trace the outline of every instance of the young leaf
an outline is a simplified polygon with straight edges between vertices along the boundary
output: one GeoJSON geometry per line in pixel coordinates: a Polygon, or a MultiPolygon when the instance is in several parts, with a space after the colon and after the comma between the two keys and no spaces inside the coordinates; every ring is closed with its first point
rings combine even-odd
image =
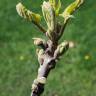
{"type": "Polygon", "coordinates": [[[58,16],[60,8],[61,8],[61,1],[59,0],[49,0],[50,4],[51,4],[55,11],[56,16],[58,16]]]}
{"type": "Polygon", "coordinates": [[[24,4],[18,3],[16,6],[17,13],[22,17],[30,21],[35,21],[33,22],[39,23],[41,19],[41,16],[40,15],[33,12],[27,9],[22,5],[24,4]]]}
{"type": "Polygon", "coordinates": [[[63,17],[66,19],[72,18],[74,16],[72,15],[75,10],[83,3],[83,0],[75,0],[75,2],[71,3],[65,10],[62,14],[59,15],[63,17]]]}
{"type": "Polygon", "coordinates": [[[47,33],[49,34],[47,34],[50,39],[54,38],[52,37],[54,32],[55,26],[55,13],[53,8],[49,2],[44,1],[42,6],[42,10],[44,18],[47,24],[48,28],[47,33]]]}
{"type": "Polygon", "coordinates": [[[49,2],[45,2],[44,0],[42,7],[42,9],[43,15],[48,27],[48,30],[53,31],[54,30],[55,22],[55,15],[53,14],[55,14],[53,9],[49,2]]]}

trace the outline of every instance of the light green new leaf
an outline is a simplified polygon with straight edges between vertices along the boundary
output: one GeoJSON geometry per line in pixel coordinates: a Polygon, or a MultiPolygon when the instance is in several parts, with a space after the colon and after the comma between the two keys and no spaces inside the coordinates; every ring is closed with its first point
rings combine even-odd
{"type": "Polygon", "coordinates": [[[52,31],[54,30],[55,24],[55,15],[54,17],[55,13],[53,7],[51,6],[49,2],[44,1],[42,6],[42,10],[44,18],[47,24],[49,30],[52,31]]]}
{"type": "Polygon", "coordinates": [[[52,39],[53,34],[55,27],[55,13],[53,8],[49,2],[44,1],[42,6],[42,10],[44,18],[47,24],[48,28],[47,33],[49,34],[47,34],[50,39],[52,39]]]}
{"type": "Polygon", "coordinates": [[[55,11],[56,16],[58,16],[60,8],[61,8],[61,1],[59,0],[49,0],[50,4],[51,4],[55,11]]]}
{"type": "Polygon", "coordinates": [[[24,5],[20,3],[19,2],[16,6],[17,13],[22,17],[30,21],[32,21],[38,23],[40,22],[41,18],[41,16],[40,15],[33,12],[27,9],[26,9],[24,5]]]}
{"type": "Polygon", "coordinates": [[[72,15],[75,10],[83,3],[83,0],[75,0],[75,2],[71,3],[65,10],[62,14],[59,15],[63,17],[66,19],[72,18],[74,16],[72,15]]]}

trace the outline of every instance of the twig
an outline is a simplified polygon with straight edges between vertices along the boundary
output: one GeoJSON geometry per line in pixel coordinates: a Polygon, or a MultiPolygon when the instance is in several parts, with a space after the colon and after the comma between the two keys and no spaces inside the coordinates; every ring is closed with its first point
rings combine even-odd
{"type": "Polygon", "coordinates": [[[56,4],[55,0],[53,1],[55,2],[51,2],[51,0],[49,0],[49,2],[44,1],[42,7],[43,15],[47,24],[48,28],[47,30],[43,28],[43,27],[40,23],[41,18],[40,15],[33,12],[32,12],[24,7],[23,4],[19,3],[16,7],[18,14],[22,17],[30,21],[40,29],[40,31],[41,31],[47,35],[45,36],[50,38],[46,41],[40,38],[33,38],[34,42],[34,44],[41,47],[41,48],[36,50],[37,55],[38,57],[38,61],[40,65],[39,70],[38,68],[38,73],[37,77],[34,81],[32,85],[32,92],[31,96],[39,96],[43,93],[44,89],[44,85],[46,84],[47,78],[49,74],[50,71],[55,68],[57,60],[59,60],[60,56],[62,56],[71,46],[71,49],[74,45],[71,41],[71,43],[66,41],[61,43],[61,44],[58,43],[59,39],[60,39],[64,32],[64,30],[69,20],[72,16],[72,14],[83,2],[83,0],[76,0],[65,9],[65,11],[60,15],[64,17],[64,22],[61,26],[56,20],[56,16],[55,12],[58,11],[59,11],[61,3],[60,4],[60,0],[59,1],[57,4],[58,6],[53,5],[56,4]]]}
{"type": "Polygon", "coordinates": [[[37,23],[33,21],[31,22],[38,27],[41,32],[46,33],[46,31],[40,23],[37,23]]]}

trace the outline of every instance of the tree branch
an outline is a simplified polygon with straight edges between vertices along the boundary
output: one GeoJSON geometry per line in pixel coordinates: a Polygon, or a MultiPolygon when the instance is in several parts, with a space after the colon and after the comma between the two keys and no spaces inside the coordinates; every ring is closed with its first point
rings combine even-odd
{"type": "Polygon", "coordinates": [[[47,43],[48,43],[48,47],[44,50],[42,52],[42,49],[39,50],[37,54],[38,58],[38,59],[40,66],[38,70],[38,75],[36,79],[34,81],[32,85],[32,92],[31,96],[39,96],[43,93],[44,89],[44,86],[46,83],[47,78],[51,70],[55,68],[56,63],[57,59],[69,49],[69,45],[68,42],[64,42],[59,45],[57,44],[59,43],[54,44],[53,42],[49,40],[47,43]]]}

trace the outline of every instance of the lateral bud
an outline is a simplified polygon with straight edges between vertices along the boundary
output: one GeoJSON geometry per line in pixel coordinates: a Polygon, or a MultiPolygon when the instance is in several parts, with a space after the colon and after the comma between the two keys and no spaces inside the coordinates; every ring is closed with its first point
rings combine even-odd
{"type": "Polygon", "coordinates": [[[34,40],[34,44],[41,47],[41,48],[45,50],[47,46],[47,45],[46,41],[40,38],[31,38],[34,40]]]}
{"type": "Polygon", "coordinates": [[[59,45],[58,46],[56,50],[55,49],[54,57],[55,59],[60,58],[58,57],[65,53],[68,49],[69,48],[69,44],[66,40],[65,42],[63,42],[59,45]]]}

